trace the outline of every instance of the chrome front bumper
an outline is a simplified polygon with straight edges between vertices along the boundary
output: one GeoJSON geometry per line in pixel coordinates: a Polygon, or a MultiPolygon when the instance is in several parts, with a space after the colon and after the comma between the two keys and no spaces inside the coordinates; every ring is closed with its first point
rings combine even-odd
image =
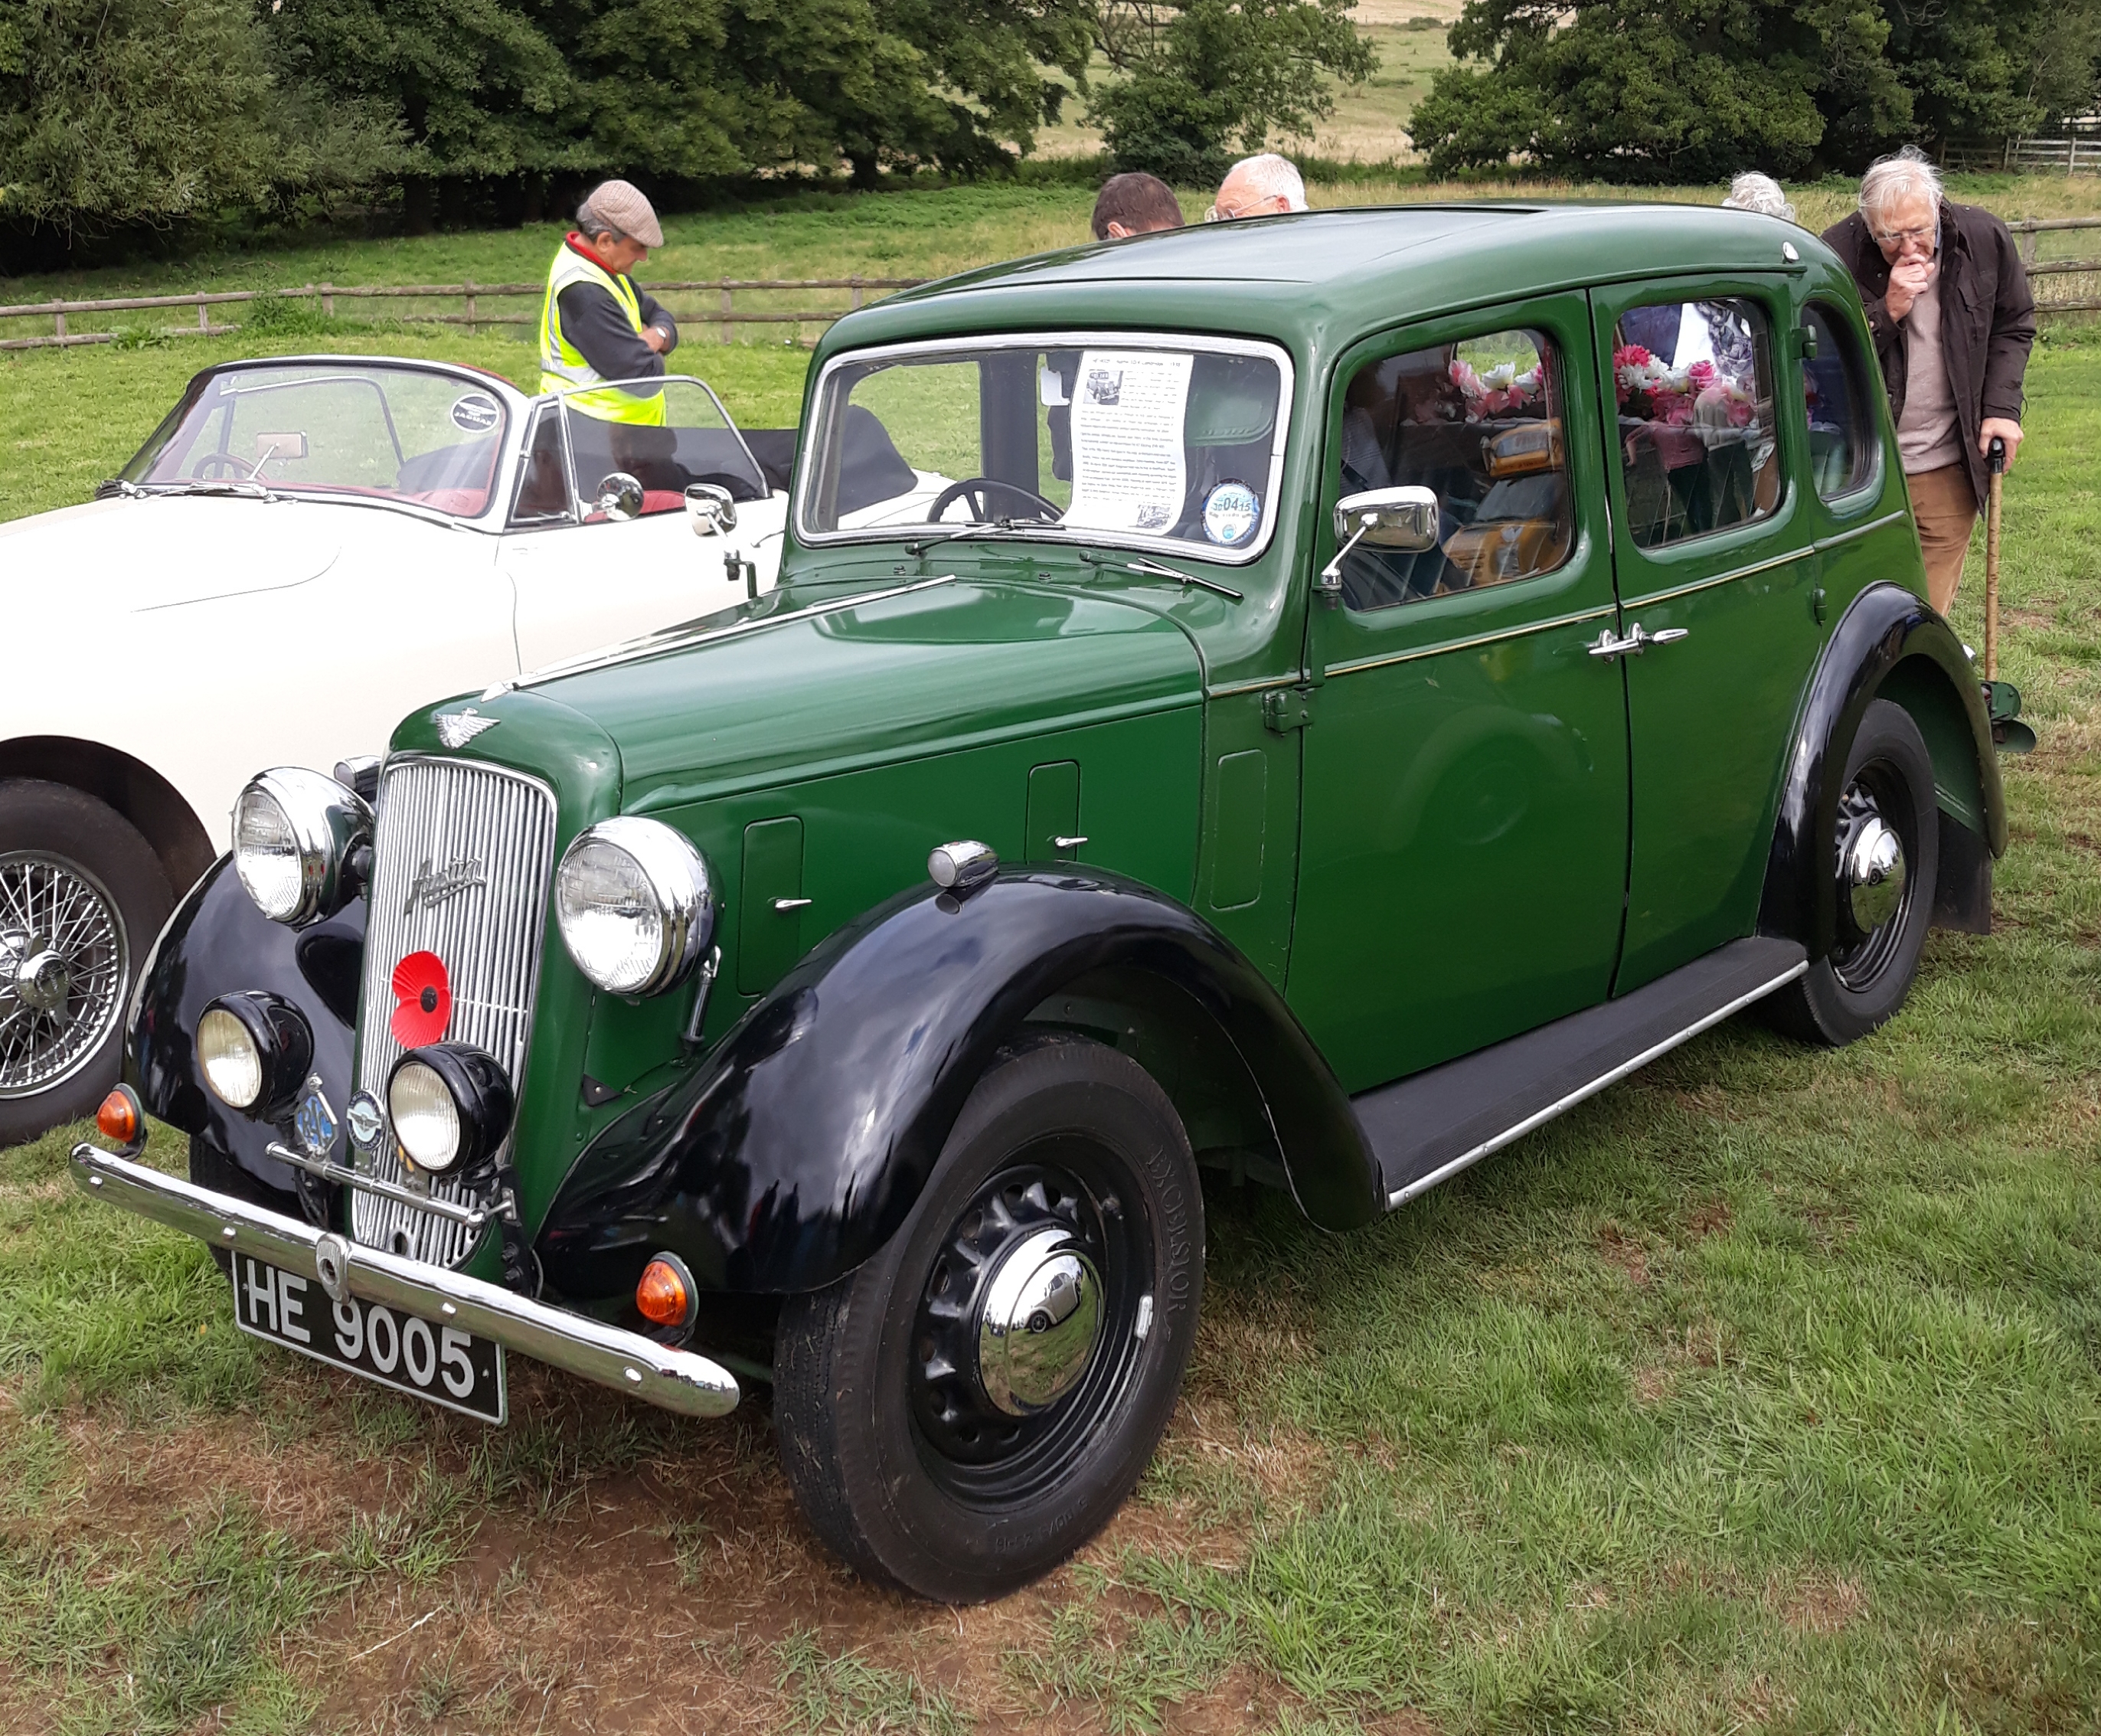
{"type": "Polygon", "coordinates": [[[523,1354],[674,1411],[701,1417],[722,1416],[735,1408],[741,1394],[735,1375],[708,1358],[511,1292],[501,1286],[358,1243],[233,1197],[212,1191],[82,1142],[70,1154],[74,1179],[86,1194],[178,1229],[220,1249],[253,1255],[277,1267],[322,1282],[316,1256],[324,1247],[341,1268],[338,1284],[360,1298],[475,1333],[523,1354]]]}

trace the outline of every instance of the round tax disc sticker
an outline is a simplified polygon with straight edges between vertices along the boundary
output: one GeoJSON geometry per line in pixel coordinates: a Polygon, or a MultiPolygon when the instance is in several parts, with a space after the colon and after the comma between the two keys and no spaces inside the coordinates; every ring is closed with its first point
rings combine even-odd
{"type": "Polygon", "coordinates": [[[1206,497],[1202,514],[1205,534],[1213,542],[1228,547],[1237,546],[1252,536],[1259,522],[1260,504],[1255,492],[1242,481],[1229,480],[1216,485],[1206,497]]]}
{"type": "Polygon", "coordinates": [[[500,410],[496,401],[486,393],[476,392],[465,394],[453,402],[450,409],[450,417],[456,427],[468,433],[485,432],[495,427],[500,418],[500,410]]]}

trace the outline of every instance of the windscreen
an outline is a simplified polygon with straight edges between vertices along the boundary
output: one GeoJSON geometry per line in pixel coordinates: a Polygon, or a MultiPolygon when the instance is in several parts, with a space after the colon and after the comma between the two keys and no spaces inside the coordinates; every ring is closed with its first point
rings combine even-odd
{"type": "Polygon", "coordinates": [[[697,482],[723,486],[736,502],[764,499],[768,493],[767,480],[713,392],[698,381],[674,379],[566,394],[562,401],[576,496],[586,507],[604,491],[606,477],[617,474],[631,476],[643,485],[644,514],[683,511],[683,489],[697,482]]]}
{"type": "Polygon", "coordinates": [[[300,364],[226,370],[199,382],[123,472],[126,480],[144,487],[219,482],[261,484],[276,491],[359,495],[405,502],[462,517],[477,516],[488,507],[503,446],[508,413],[497,392],[458,375],[406,368],[334,364],[300,364]]]}
{"type": "Polygon", "coordinates": [[[829,371],[804,461],[810,471],[800,507],[805,534],[923,534],[975,524],[1093,541],[1179,546],[1227,559],[1247,559],[1266,542],[1282,454],[1283,368],[1272,354],[1153,343],[975,345],[845,361],[829,371]]]}

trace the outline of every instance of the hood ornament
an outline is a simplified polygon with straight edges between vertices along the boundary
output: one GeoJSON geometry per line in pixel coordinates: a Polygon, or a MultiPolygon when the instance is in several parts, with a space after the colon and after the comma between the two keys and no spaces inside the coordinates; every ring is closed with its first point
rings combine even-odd
{"type": "Polygon", "coordinates": [[[499,718],[480,715],[472,706],[458,713],[438,713],[435,720],[440,742],[448,749],[459,749],[500,722],[499,718]]]}

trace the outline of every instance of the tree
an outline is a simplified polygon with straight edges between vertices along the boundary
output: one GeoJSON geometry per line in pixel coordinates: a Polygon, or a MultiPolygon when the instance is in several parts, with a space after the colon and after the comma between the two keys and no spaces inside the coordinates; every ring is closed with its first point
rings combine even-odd
{"type": "Polygon", "coordinates": [[[1886,0],[1891,20],[1890,59],[1901,79],[1916,92],[1915,112],[1922,135],[1930,141],[1970,137],[1996,138],[2031,131],[2046,119],[2081,113],[2094,99],[2097,54],[2101,55],[2101,0],[1886,0]]]}
{"type": "Polygon", "coordinates": [[[1416,144],[1428,153],[1433,174],[1503,164],[1516,156],[1543,170],[1621,181],[1713,180],[1749,166],[1785,175],[1817,166],[1834,117],[1857,145],[1906,135],[1911,97],[1883,56],[1889,28],[1874,0],[1470,0],[1448,38],[1458,64],[1439,73],[1410,123],[1416,144]]]}
{"type": "Polygon", "coordinates": [[[356,104],[334,104],[279,73],[248,0],[44,0],[9,8],[0,29],[0,218],[89,236],[135,223],[162,226],[235,206],[264,205],[297,188],[343,184],[370,173],[392,144],[383,120],[356,104]]]}
{"type": "Polygon", "coordinates": [[[1330,79],[1358,84],[1377,69],[1377,52],[1358,35],[1347,16],[1356,0],[1103,0],[1098,43],[1120,80],[1094,95],[1090,108],[1119,170],[1141,169],[1183,186],[1216,181],[1235,154],[1260,150],[1272,131],[1305,138],[1334,109],[1330,79]]]}

